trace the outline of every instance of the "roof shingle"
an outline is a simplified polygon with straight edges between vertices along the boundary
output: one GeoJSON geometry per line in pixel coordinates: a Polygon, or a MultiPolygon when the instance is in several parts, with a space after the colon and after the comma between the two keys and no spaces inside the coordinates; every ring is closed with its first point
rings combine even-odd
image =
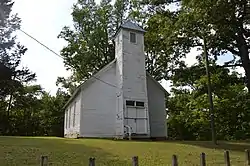
{"type": "Polygon", "coordinates": [[[128,20],[119,27],[123,28],[130,29],[142,32],[147,32],[138,25],[130,20],[128,20]]]}

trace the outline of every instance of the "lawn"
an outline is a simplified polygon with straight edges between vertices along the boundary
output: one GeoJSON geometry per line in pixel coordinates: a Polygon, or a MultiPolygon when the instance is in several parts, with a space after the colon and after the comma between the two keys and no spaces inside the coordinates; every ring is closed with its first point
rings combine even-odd
{"type": "Polygon", "coordinates": [[[220,142],[218,146],[214,146],[208,142],[150,142],[128,141],[119,141],[95,139],[70,139],[47,137],[0,137],[0,166],[26,166],[35,165],[39,166],[39,161],[40,155],[48,155],[50,165],[57,166],[78,166],[82,165],[87,166],[89,157],[96,157],[96,166],[131,165],[131,157],[135,155],[139,156],[139,164],[142,166],[164,166],[171,165],[171,158],[172,154],[177,154],[180,166],[195,165],[199,165],[200,162],[199,157],[201,152],[205,152],[207,156],[207,165],[224,165],[223,153],[224,149],[230,150],[230,156],[232,165],[243,166],[245,157],[244,149],[250,149],[250,144],[241,142],[220,142]]]}

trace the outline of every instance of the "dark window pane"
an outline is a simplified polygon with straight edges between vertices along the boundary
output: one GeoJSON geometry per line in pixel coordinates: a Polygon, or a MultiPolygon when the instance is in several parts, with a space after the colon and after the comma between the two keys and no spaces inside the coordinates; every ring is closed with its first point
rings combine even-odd
{"type": "Polygon", "coordinates": [[[136,104],[136,106],[143,107],[144,107],[144,102],[141,102],[137,101],[136,104]]]}
{"type": "Polygon", "coordinates": [[[132,43],[136,43],[136,34],[134,33],[130,33],[130,42],[132,43]]]}
{"type": "Polygon", "coordinates": [[[135,101],[128,101],[130,100],[126,101],[126,105],[129,106],[135,106],[135,101]]]}

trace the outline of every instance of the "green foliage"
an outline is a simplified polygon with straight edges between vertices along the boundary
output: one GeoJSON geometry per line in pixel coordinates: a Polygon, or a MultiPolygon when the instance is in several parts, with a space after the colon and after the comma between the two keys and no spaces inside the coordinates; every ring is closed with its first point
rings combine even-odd
{"type": "MultiPolygon", "coordinates": [[[[147,20],[152,13],[148,12],[147,9],[142,9],[141,6],[140,1],[134,0],[125,0],[127,1],[116,0],[113,6],[110,0],[105,0],[101,1],[100,5],[95,3],[94,1],[79,0],[74,4],[73,9],[72,16],[74,24],[74,28],[64,27],[58,37],[64,39],[69,44],[61,50],[61,54],[64,58],[64,62],[67,69],[72,71],[72,75],[67,78],[58,78],[57,83],[58,85],[62,85],[71,95],[78,84],[86,80],[92,75],[97,72],[115,58],[115,44],[113,38],[119,27],[126,19],[132,19],[145,28],[147,20]]],[[[146,35],[145,38],[147,56],[146,63],[147,71],[158,80],[160,80],[165,77],[166,69],[169,64],[169,59],[165,60],[163,56],[161,60],[159,56],[160,50],[159,48],[156,53],[154,49],[155,45],[152,41],[152,35],[146,35]]],[[[157,37],[153,40],[156,41],[157,37]]]]}
{"type": "Polygon", "coordinates": [[[0,80],[1,97],[0,98],[1,108],[0,113],[1,117],[0,126],[0,132],[10,133],[11,119],[10,115],[12,106],[13,106],[13,102],[18,101],[17,96],[21,94],[25,89],[26,84],[29,83],[35,79],[35,74],[28,69],[20,66],[21,62],[21,58],[27,50],[26,48],[16,41],[16,37],[13,33],[20,28],[20,20],[16,14],[12,14],[11,9],[14,3],[10,0],[4,0],[0,2],[0,35],[1,33],[0,42],[0,63],[3,69],[7,75],[4,75],[0,80]]]}
{"type": "MultiPolygon", "coordinates": [[[[196,0],[180,0],[181,7],[178,10],[172,11],[167,10],[162,7],[159,9],[155,7],[155,14],[149,20],[149,26],[153,24],[152,32],[159,35],[162,42],[157,44],[159,48],[172,48],[177,57],[181,57],[185,56],[189,53],[191,48],[199,47],[203,46],[204,39],[206,39],[208,50],[212,61],[217,61],[217,57],[226,54],[230,54],[234,56],[234,59],[225,63],[225,66],[232,65],[239,65],[244,68],[246,77],[247,88],[250,89],[250,68],[249,57],[250,39],[249,18],[250,16],[249,11],[250,9],[248,0],[238,0],[229,2],[226,0],[217,1],[213,0],[202,1],[196,0]]],[[[157,6],[163,6],[168,4],[172,1],[148,1],[147,4],[154,4],[157,6]]]]}
{"type": "MultiPolygon", "coordinates": [[[[197,65],[199,66],[192,66],[188,68],[176,70],[174,76],[172,77],[173,83],[173,92],[174,96],[169,99],[168,103],[169,115],[168,124],[169,134],[173,139],[202,140],[207,140],[211,139],[209,107],[207,92],[207,80],[204,67],[197,65]]],[[[229,73],[228,69],[219,68],[216,66],[211,66],[211,80],[212,84],[215,113],[215,120],[218,139],[226,140],[239,139],[247,139],[250,133],[249,120],[250,112],[248,100],[249,100],[249,94],[244,90],[245,86],[242,77],[236,72],[229,73]]]]}
{"type": "Polygon", "coordinates": [[[178,0],[174,1],[148,0],[141,3],[152,9],[148,12],[153,13],[148,19],[147,25],[146,44],[149,51],[157,56],[159,68],[164,70],[163,78],[168,78],[173,82],[172,95],[167,102],[169,116],[168,123],[168,127],[170,136],[175,139],[192,139],[207,140],[211,138],[210,126],[209,107],[207,92],[207,80],[202,54],[197,56],[198,64],[187,68],[181,59],[185,57],[188,59],[188,54],[193,48],[203,49],[205,39],[211,65],[210,67],[214,105],[215,109],[215,116],[217,135],[219,139],[245,139],[249,137],[250,129],[247,124],[249,124],[249,104],[250,74],[249,51],[250,46],[249,11],[249,2],[245,0],[228,1],[226,0],[217,1],[213,0],[202,1],[196,0],[178,0]],[[218,56],[225,55],[231,55],[235,58],[224,63],[224,68],[217,66],[218,56]],[[242,66],[245,71],[245,78],[238,74],[233,69],[229,71],[226,66],[242,66]],[[165,7],[170,4],[180,5],[174,10],[169,10],[165,7]],[[246,91],[244,81],[246,84],[248,91],[246,91]]]}
{"type": "Polygon", "coordinates": [[[127,15],[126,11],[128,11],[129,4],[129,0],[116,0],[114,6],[113,13],[112,11],[113,15],[113,18],[112,18],[114,22],[113,26],[115,27],[113,27],[114,33],[116,31],[126,18],[126,13],[127,15]]]}
{"type": "MultiPolygon", "coordinates": [[[[100,5],[95,4],[95,2],[93,1],[82,0],[84,1],[79,1],[73,6],[73,10],[72,15],[74,23],[74,30],[72,30],[68,27],[64,27],[62,31],[59,36],[61,38],[68,42],[68,45],[61,50],[61,54],[64,58],[64,61],[67,68],[73,72],[73,75],[67,80],[69,80],[67,84],[78,83],[84,81],[90,77],[94,73],[98,71],[107,64],[114,59],[114,44],[111,40],[111,38],[114,33],[112,26],[111,18],[112,14],[112,6],[110,5],[110,1],[102,1],[100,5]]],[[[60,83],[64,78],[60,78],[57,83],[60,83]]]]}
{"type": "Polygon", "coordinates": [[[69,98],[69,96],[65,93],[59,90],[56,95],[57,96],[50,96],[50,95],[46,93],[42,96],[41,103],[42,101],[41,118],[40,120],[42,128],[44,128],[44,133],[41,135],[59,136],[63,137],[64,135],[64,108],[63,110],[64,105],[67,101],[69,98]]]}
{"type": "Polygon", "coordinates": [[[0,3],[0,72],[0,135],[50,135],[63,136],[63,130],[64,112],[63,107],[69,97],[59,90],[55,97],[48,94],[43,91],[40,85],[36,85],[32,84],[35,79],[36,75],[27,68],[21,67],[21,59],[27,50],[24,46],[17,42],[16,36],[14,36],[14,32],[20,28],[20,23],[21,21],[16,14],[12,14],[11,11],[13,4],[12,0],[2,0],[0,3]]]}
{"type": "Polygon", "coordinates": [[[69,98],[69,96],[63,92],[59,90],[56,95],[57,96],[52,96],[47,93],[43,91],[39,85],[34,85],[30,86],[25,86],[19,93],[14,96],[12,101],[11,106],[9,117],[9,124],[3,119],[4,124],[8,124],[6,131],[0,132],[0,134],[7,135],[16,135],[33,136],[42,135],[59,136],[63,136],[64,120],[64,111],[63,107],[66,102],[69,98]]]}

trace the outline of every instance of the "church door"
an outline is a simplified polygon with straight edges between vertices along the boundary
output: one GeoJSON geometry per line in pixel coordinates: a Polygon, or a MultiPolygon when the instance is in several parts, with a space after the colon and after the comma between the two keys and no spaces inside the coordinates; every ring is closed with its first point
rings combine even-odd
{"type": "Polygon", "coordinates": [[[147,122],[148,122],[146,110],[144,106],[144,105],[139,106],[134,104],[136,104],[136,102],[134,101],[130,103],[128,102],[126,102],[126,109],[124,117],[125,123],[125,125],[127,125],[131,127],[132,129],[132,134],[147,134],[147,122]]]}

